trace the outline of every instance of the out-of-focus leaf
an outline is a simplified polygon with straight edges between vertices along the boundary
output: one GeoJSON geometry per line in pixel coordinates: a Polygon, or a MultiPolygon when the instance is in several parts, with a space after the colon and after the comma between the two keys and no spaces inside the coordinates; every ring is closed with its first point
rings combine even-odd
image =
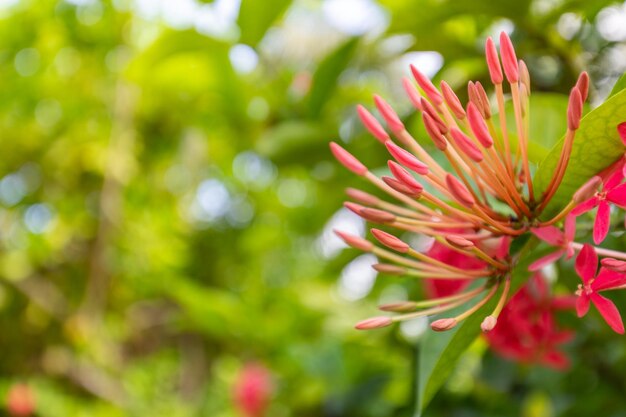
{"type": "Polygon", "coordinates": [[[326,152],[328,140],[328,130],[316,123],[297,121],[289,121],[280,124],[265,133],[258,142],[257,148],[261,154],[270,158],[275,161],[285,159],[297,154],[301,161],[305,159],[302,155],[310,155],[310,151],[315,148],[324,149],[326,152]]]}
{"type": "Polygon", "coordinates": [[[339,46],[336,50],[331,53],[320,63],[318,68],[313,77],[312,86],[309,98],[309,112],[312,117],[318,116],[329,98],[337,86],[337,81],[340,75],[347,66],[351,59],[358,43],[358,38],[351,38],[346,42],[339,46]]]}
{"type": "MultiPolygon", "coordinates": [[[[550,216],[567,204],[573,194],[583,183],[603,169],[610,165],[623,155],[626,150],[620,139],[616,129],[617,125],[626,119],[623,109],[626,104],[626,91],[621,91],[589,113],[581,120],[580,127],[576,134],[569,163],[561,185],[544,213],[545,216],[550,216]]],[[[552,149],[537,171],[534,180],[536,194],[541,195],[546,189],[555,171],[564,141],[563,137],[552,149]]]]}
{"type": "Polygon", "coordinates": [[[242,0],[239,13],[238,22],[241,32],[240,42],[254,46],[262,39],[267,30],[277,18],[283,14],[290,4],[292,0],[268,0],[264,1],[252,0],[242,0]]]}
{"type": "MultiPolygon", "coordinates": [[[[446,381],[462,354],[472,343],[480,333],[480,325],[482,321],[493,309],[497,302],[497,295],[484,306],[468,318],[459,326],[451,331],[439,333],[428,331],[420,342],[419,351],[419,358],[417,368],[417,417],[421,414],[436,393],[446,381]]],[[[511,294],[515,293],[529,278],[528,266],[535,260],[544,255],[548,249],[538,251],[533,250],[537,244],[536,238],[526,243],[520,252],[520,259],[514,269],[511,285],[511,294]]],[[[461,311],[467,309],[462,306],[461,311]]]]}

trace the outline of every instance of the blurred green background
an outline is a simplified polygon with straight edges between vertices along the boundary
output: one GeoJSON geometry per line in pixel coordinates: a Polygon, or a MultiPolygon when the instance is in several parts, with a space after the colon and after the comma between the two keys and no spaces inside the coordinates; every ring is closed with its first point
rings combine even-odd
{"type": "MultiPolygon", "coordinates": [[[[332,234],[333,227],[363,234],[366,225],[341,208],[344,187],[361,183],[332,160],[327,143],[336,139],[370,166],[385,166],[385,154],[358,122],[354,106],[360,102],[371,108],[373,92],[388,98],[415,132],[421,132],[399,82],[412,62],[437,80],[444,78],[464,99],[467,80],[489,80],[482,54],[485,37],[507,30],[529,66],[534,88],[532,108],[535,139],[548,149],[564,133],[567,93],[583,68],[592,74],[591,101],[599,104],[626,67],[626,5],[605,0],[323,0],[22,0],[0,0],[0,396],[5,399],[14,385],[25,382],[32,392],[36,416],[241,416],[232,392],[246,364],[260,363],[272,373],[271,395],[265,416],[412,416],[414,408],[415,344],[427,326],[422,320],[375,332],[355,332],[352,324],[373,314],[379,301],[417,296],[422,289],[413,281],[374,275],[371,257],[347,248],[332,234]]],[[[579,333],[568,349],[574,366],[566,373],[509,363],[488,352],[482,339],[473,345],[427,412],[431,416],[584,416],[601,411],[605,417],[626,416],[626,341],[610,332],[596,315],[579,322],[571,313],[561,319],[579,333]]],[[[3,415],[19,415],[4,405],[3,415]]],[[[625,246],[620,236],[611,244],[625,246]]]]}

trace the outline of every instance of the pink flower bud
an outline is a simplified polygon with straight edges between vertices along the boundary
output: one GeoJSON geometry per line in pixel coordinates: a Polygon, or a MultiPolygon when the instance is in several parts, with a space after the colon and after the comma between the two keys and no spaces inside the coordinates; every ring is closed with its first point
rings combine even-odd
{"type": "Polygon", "coordinates": [[[449,235],[445,236],[446,241],[453,246],[458,248],[468,250],[466,249],[471,249],[475,246],[473,242],[460,236],[456,235],[449,235]]]}
{"type": "Polygon", "coordinates": [[[356,236],[348,234],[344,232],[338,230],[334,230],[334,233],[344,241],[348,245],[353,248],[361,250],[365,252],[371,252],[374,246],[371,242],[356,236]]]}
{"type": "Polygon", "coordinates": [[[440,331],[445,331],[449,330],[453,328],[457,325],[457,321],[455,319],[451,318],[443,318],[445,319],[440,319],[435,321],[431,323],[431,328],[435,331],[442,332],[440,331]]]}
{"type": "Polygon", "coordinates": [[[413,65],[410,65],[410,69],[415,79],[420,87],[432,102],[436,105],[440,105],[443,101],[443,99],[439,92],[430,80],[413,65]]]}
{"type": "Polygon", "coordinates": [[[367,330],[380,328],[390,326],[393,322],[390,317],[380,316],[379,317],[375,317],[364,320],[356,324],[355,328],[359,330],[367,330]]]}
{"type": "Polygon", "coordinates": [[[381,179],[390,187],[394,190],[400,193],[411,197],[418,198],[421,196],[421,192],[417,192],[409,187],[405,184],[395,178],[387,176],[383,176],[381,179]]]}
{"type": "Polygon", "coordinates": [[[493,330],[497,323],[497,319],[494,317],[490,315],[485,318],[481,324],[481,328],[483,332],[488,332],[492,330],[493,330]]]}
{"type": "Polygon", "coordinates": [[[375,238],[382,244],[389,248],[401,253],[405,253],[409,251],[410,248],[408,244],[396,237],[390,234],[378,229],[370,229],[375,238]]]}
{"type": "Polygon", "coordinates": [[[421,101],[422,97],[417,89],[411,80],[410,81],[407,77],[403,77],[402,82],[403,87],[409,98],[414,107],[420,111],[424,111],[421,105],[421,101]]]}
{"type": "Polygon", "coordinates": [[[482,152],[478,148],[464,133],[457,128],[453,127],[450,131],[450,133],[455,142],[462,152],[469,156],[473,161],[478,162],[482,162],[483,158],[482,152]]]}
{"type": "Polygon", "coordinates": [[[461,120],[465,118],[465,111],[458,97],[451,88],[445,81],[441,81],[441,89],[444,98],[448,106],[452,111],[455,115],[457,119],[461,120]]]}
{"type": "Polygon", "coordinates": [[[371,205],[377,205],[381,200],[377,197],[358,189],[351,188],[347,188],[345,191],[347,196],[352,199],[362,204],[371,205]]]}
{"type": "Polygon", "coordinates": [[[505,32],[500,32],[500,50],[502,59],[502,63],[507,80],[511,83],[515,83],[519,80],[518,67],[518,63],[514,48],[512,43],[509,37],[505,32]]]}
{"type": "Polygon", "coordinates": [[[344,202],[344,207],[356,214],[360,216],[360,213],[359,213],[361,209],[365,208],[365,207],[359,204],[351,202],[347,201],[349,202],[344,202]]]}
{"type": "Polygon", "coordinates": [[[481,112],[484,116],[485,119],[489,119],[491,116],[491,106],[488,97],[484,88],[478,80],[474,85],[478,100],[480,104],[480,108],[481,112]]]}
{"type": "Polygon", "coordinates": [[[390,141],[386,141],[385,145],[392,156],[401,164],[407,167],[417,173],[421,175],[427,175],[429,172],[429,167],[417,159],[414,155],[390,141]]]}
{"type": "Polygon", "coordinates": [[[503,80],[503,76],[501,67],[496,48],[494,43],[491,37],[488,37],[486,41],[485,47],[486,59],[491,79],[493,84],[501,84],[503,80]]]}
{"type": "Polygon", "coordinates": [[[394,176],[397,179],[413,190],[416,193],[421,193],[423,190],[423,186],[407,171],[394,161],[388,161],[388,166],[394,176]]]}
{"type": "Polygon", "coordinates": [[[583,103],[587,100],[588,95],[589,83],[589,77],[588,73],[583,71],[579,76],[575,86],[577,87],[581,95],[581,96],[583,103]]]}
{"type": "Polygon", "coordinates": [[[359,211],[359,215],[366,220],[377,223],[391,223],[396,220],[396,216],[390,213],[383,210],[371,208],[363,208],[359,211]]]}
{"type": "Polygon", "coordinates": [[[366,167],[357,159],[351,154],[335,142],[331,142],[330,147],[331,151],[337,160],[349,170],[354,173],[360,176],[365,175],[368,171],[366,167]]]}
{"type": "Polygon", "coordinates": [[[569,99],[567,112],[568,128],[570,130],[574,130],[578,129],[582,115],[582,107],[583,103],[582,98],[580,92],[576,86],[571,91],[569,99]]]}
{"type": "Polygon", "coordinates": [[[450,174],[447,174],[445,180],[449,190],[457,201],[464,206],[470,208],[475,204],[475,199],[463,183],[458,180],[457,178],[450,174]]]}
{"type": "Polygon", "coordinates": [[[438,149],[442,151],[445,151],[447,147],[447,143],[445,139],[442,135],[437,125],[431,117],[425,112],[422,115],[423,122],[426,130],[429,135],[438,149]]]}
{"type": "Polygon", "coordinates": [[[403,275],[407,273],[407,272],[406,268],[395,265],[389,264],[382,264],[378,263],[380,264],[374,264],[372,267],[378,272],[390,275],[403,275]]]}
{"type": "Polygon", "coordinates": [[[361,105],[357,105],[357,112],[361,121],[368,131],[377,139],[382,143],[391,138],[389,136],[382,126],[374,116],[366,109],[361,105]]]}
{"type": "Polygon", "coordinates": [[[379,111],[385,120],[388,126],[392,132],[400,132],[405,129],[404,125],[400,119],[397,114],[389,104],[383,99],[379,95],[374,95],[374,100],[377,107],[379,111]]]}
{"type": "Polygon", "coordinates": [[[427,114],[435,123],[438,129],[442,134],[446,134],[448,131],[448,127],[441,118],[438,113],[436,109],[426,100],[422,98],[422,105],[424,114],[427,114]]]}
{"type": "Polygon", "coordinates": [[[619,260],[612,258],[605,258],[601,260],[601,265],[607,269],[617,272],[623,273],[626,272],[626,262],[621,260],[619,260]]]}
{"type": "Polygon", "coordinates": [[[483,147],[488,148],[493,145],[493,140],[490,134],[486,124],[481,114],[474,104],[470,102],[467,107],[467,112],[469,124],[472,131],[476,137],[483,147]]]}
{"type": "Polygon", "coordinates": [[[521,86],[525,87],[527,96],[528,95],[530,95],[530,75],[527,66],[523,60],[519,60],[518,62],[519,70],[519,74],[520,78],[521,86]]]}

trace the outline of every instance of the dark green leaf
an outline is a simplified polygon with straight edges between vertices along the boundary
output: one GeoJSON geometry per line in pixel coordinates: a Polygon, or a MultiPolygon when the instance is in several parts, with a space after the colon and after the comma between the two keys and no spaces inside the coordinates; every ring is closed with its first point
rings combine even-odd
{"type": "MultiPolygon", "coordinates": [[[[418,416],[424,410],[436,393],[446,381],[462,354],[472,343],[480,333],[480,325],[482,321],[493,309],[497,302],[497,296],[468,318],[459,326],[451,331],[439,333],[428,331],[421,341],[418,364],[417,406],[418,416]]],[[[537,244],[537,240],[533,239],[526,243],[520,252],[520,259],[515,267],[511,284],[511,294],[515,293],[528,279],[530,274],[527,269],[532,262],[545,254],[546,250],[537,251],[533,250],[537,244]]],[[[461,311],[468,308],[463,306],[461,311]]]]}

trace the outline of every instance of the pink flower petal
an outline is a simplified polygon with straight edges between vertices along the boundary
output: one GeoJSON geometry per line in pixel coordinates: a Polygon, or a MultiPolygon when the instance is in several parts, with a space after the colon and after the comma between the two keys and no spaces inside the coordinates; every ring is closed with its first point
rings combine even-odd
{"type": "Polygon", "coordinates": [[[609,326],[616,332],[620,334],[624,334],[624,326],[619,312],[613,302],[606,298],[596,293],[591,293],[591,299],[594,304],[609,326]]]}
{"type": "Polygon", "coordinates": [[[572,215],[568,215],[565,219],[564,224],[564,231],[565,241],[567,242],[571,242],[575,238],[576,228],[576,217],[572,215]]]}
{"type": "Polygon", "coordinates": [[[531,232],[540,239],[554,246],[560,246],[564,242],[565,236],[561,230],[554,226],[544,226],[546,227],[531,228],[531,232]]]}
{"type": "Polygon", "coordinates": [[[591,285],[592,289],[595,291],[600,291],[610,289],[624,285],[626,285],[626,274],[618,272],[604,268],[601,268],[596,278],[591,285]]]}
{"type": "Polygon", "coordinates": [[[601,201],[598,207],[593,229],[593,239],[595,244],[600,244],[605,238],[608,233],[610,225],[610,208],[609,204],[605,201],[601,201]]]}
{"type": "Polygon", "coordinates": [[[618,206],[623,207],[621,208],[626,208],[626,184],[621,184],[607,193],[607,200],[618,206]]]}
{"type": "Polygon", "coordinates": [[[586,315],[589,309],[589,306],[590,300],[589,296],[585,294],[582,294],[577,298],[576,303],[576,307],[577,315],[578,317],[582,317],[586,315]]]}
{"type": "Polygon", "coordinates": [[[612,174],[607,180],[604,185],[603,189],[606,191],[610,191],[617,187],[621,182],[624,178],[624,176],[622,170],[618,170],[612,174]]]}
{"type": "Polygon", "coordinates": [[[575,264],[575,268],[577,273],[581,278],[584,284],[588,284],[595,276],[597,268],[598,262],[597,255],[595,251],[591,245],[585,244],[576,259],[575,264]]]}
{"type": "Polygon", "coordinates": [[[548,265],[551,264],[560,258],[564,254],[565,250],[558,250],[545,256],[537,260],[531,264],[528,268],[529,271],[535,271],[539,270],[548,265]]]}
{"type": "Polygon", "coordinates": [[[595,196],[591,198],[590,199],[583,202],[577,206],[571,211],[571,215],[576,216],[578,216],[593,209],[594,208],[599,204],[599,199],[595,196]]]}

